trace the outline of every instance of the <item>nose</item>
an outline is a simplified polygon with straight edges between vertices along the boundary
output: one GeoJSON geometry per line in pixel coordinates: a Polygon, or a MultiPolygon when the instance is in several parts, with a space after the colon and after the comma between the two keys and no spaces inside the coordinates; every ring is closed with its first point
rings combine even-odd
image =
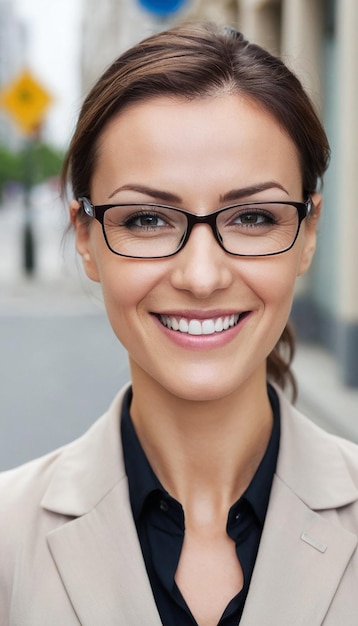
{"type": "Polygon", "coordinates": [[[192,293],[196,298],[203,299],[207,298],[217,290],[225,289],[229,287],[233,279],[231,270],[232,260],[229,256],[220,246],[216,240],[211,228],[208,224],[197,224],[193,228],[188,241],[185,246],[178,254],[173,257],[173,269],[171,273],[171,280],[172,284],[176,289],[185,290],[192,293]]]}

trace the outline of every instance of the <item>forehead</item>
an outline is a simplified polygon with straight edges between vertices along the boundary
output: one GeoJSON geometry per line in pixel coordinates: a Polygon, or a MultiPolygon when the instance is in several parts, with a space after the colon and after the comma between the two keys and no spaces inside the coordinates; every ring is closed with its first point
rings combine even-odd
{"type": "MultiPolygon", "coordinates": [[[[261,131],[263,126],[272,133],[283,135],[293,143],[288,134],[276,118],[259,103],[248,97],[235,93],[199,97],[194,99],[182,99],[172,96],[160,96],[129,104],[124,107],[107,122],[99,137],[98,143],[99,149],[117,135],[121,135],[123,141],[130,132],[133,140],[138,140],[144,134],[146,138],[159,139],[161,129],[165,129],[166,133],[165,137],[174,138],[177,133],[184,130],[191,134],[203,130],[214,135],[218,125],[221,132],[224,128],[232,130],[239,130],[250,121],[254,122],[255,127],[258,123],[261,131]]],[[[250,126],[247,130],[255,136],[254,128],[250,126]]],[[[227,139],[225,133],[222,139],[227,139]]]]}
{"type": "Polygon", "coordinates": [[[99,139],[93,183],[98,183],[99,179],[145,177],[148,183],[153,176],[180,185],[183,178],[199,183],[222,180],[223,185],[234,183],[236,178],[249,178],[253,184],[256,178],[279,176],[289,179],[289,184],[301,178],[298,154],[294,143],[275,118],[254,102],[240,96],[231,94],[197,99],[189,101],[166,97],[160,97],[128,106],[108,122],[99,139]]]}

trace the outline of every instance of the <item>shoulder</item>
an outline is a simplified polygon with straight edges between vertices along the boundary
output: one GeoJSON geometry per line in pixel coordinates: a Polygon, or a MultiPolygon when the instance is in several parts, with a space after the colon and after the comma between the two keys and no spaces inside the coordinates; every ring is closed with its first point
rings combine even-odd
{"type": "Polygon", "coordinates": [[[24,464],[16,468],[0,473],[0,499],[2,504],[1,509],[5,515],[0,514],[0,535],[1,533],[1,525],[5,523],[10,526],[11,512],[20,513],[13,522],[20,522],[26,517],[26,513],[34,502],[39,503],[51,479],[61,457],[68,446],[66,446],[40,458],[24,464]]]}
{"type": "Polygon", "coordinates": [[[32,546],[39,542],[40,534],[43,538],[46,533],[44,526],[51,529],[41,508],[41,501],[61,457],[63,450],[58,450],[34,461],[25,464],[15,469],[0,473],[0,552],[1,556],[0,575],[0,599],[1,613],[8,614],[13,585],[16,578],[15,574],[25,545],[31,543],[32,546]]]}
{"type": "Polygon", "coordinates": [[[37,567],[50,571],[51,560],[47,540],[49,533],[71,520],[88,512],[103,498],[124,475],[124,465],[122,461],[119,423],[123,393],[120,392],[107,412],[80,438],[42,457],[11,470],[0,473],[0,552],[1,556],[0,573],[0,612],[9,610],[8,605],[12,596],[12,588],[20,567],[30,578],[37,567]]]}
{"type": "Polygon", "coordinates": [[[98,419],[84,435],[72,442],[44,456],[7,471],[0,473],[0,546],[3,536],[7,536],[7,545],[12,537],[19,536],[49,510],[48,502],[61,502],[64,510],[68,508],[68,515],[77,515],[75,508],[86,508],[81,499],[81,491],[95,493],[95,485],[99,475],[103,479],[101,484],[109,481],[112,473],[119,469],[115,459],[119,457],[120,445],[118,425],[123,394],[122,391],[116,398],[107,412],[98,419]]]}
{"type": "Polygon", "coordinates": [[[281,424],[281,439],[276,472],[278,477],[313,510],[338,509],[351,504],[357,511],[358,522],[358,447],[355,443],[329,433],[312,422],[289,403],[282,392],[278,391],[280,402],[281,424]]]}
{"type": "Polygon", "coordinates": [[[346,462],[358,471],[358,444],[350,440],[331,433],[319,426],[311,419],[306,416],[299,410],[290,404],[281,392],[280,396],[281,420],[282,430],[284,434],[284,439],[291,439],[295,440],[297,445],[305,445],[307,454],[313,452],[319,455],[321,450],[325,451],[327,448],[331,450],[335,449],[341,455],[345,458],[346,462]]]}
{"type": "Polygon", "coordinates": [[[42,545],[41,550],[45,550],[45,539],[47,534],[64,520],[52,515],[42,507],[42,501],[67,449],[72,445],[64,447],[14,469],[0,473],[0,552],[1,556],[0,575],[0,605],[5,604],[11,595],[11,588],[15,577],[15,573],[20,556],[28,546],[42,545]]]}

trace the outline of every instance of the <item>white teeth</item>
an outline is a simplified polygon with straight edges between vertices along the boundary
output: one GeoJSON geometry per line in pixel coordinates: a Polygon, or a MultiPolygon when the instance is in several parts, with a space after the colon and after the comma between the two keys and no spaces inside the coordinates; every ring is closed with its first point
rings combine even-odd
{"type": "Polygon", "coordinates": [[[202,326],[199,320],[190,320],[189,324],[188,333],[192,335],[201,335],[202,333],[202,326]]]}
{"type": "Polygon", "coordinates": [[[220,332],[236,325],[240,318],[240,314],[234,314],[229,316],[219,317],[215,319],[207,319],[203,320],[180,318],[174,316],[164,315],[159,316],[162,324],[172,330],[191,335],[209,335],[220,332]]]}
{"type": "MultiPolygon", "coordinates": [[[[189,329],[189,325],[187,321],[183,318],[181,318],[179,322],[179,331],[183,333],[188,333],[189,329]]],[[[169,322],[170,326],[168,327],[171,327],[171,318],[169,318],[169,322]]]]}
{"type": "Polygon", "coordinates": [[[215,322],[215,332],[220,332],[224,329],[223,322],[222,318],[218,318],[215,322]]]}
{"type": "Polygon", "coordinates": [[[202,333],[208,335],[213,334],[216,330],[216,326],[213,320],[211,319],[207,319],[202,322],[202,333]]]}
{"type": "MultiPolygon", "coordinates": [[[[178,331],[179,329],[179,323],[176,318],[171,318],[171,327],[174,331],[178,331]]],[[[170,323],[169,326],[170,328],[170,323]]]]}

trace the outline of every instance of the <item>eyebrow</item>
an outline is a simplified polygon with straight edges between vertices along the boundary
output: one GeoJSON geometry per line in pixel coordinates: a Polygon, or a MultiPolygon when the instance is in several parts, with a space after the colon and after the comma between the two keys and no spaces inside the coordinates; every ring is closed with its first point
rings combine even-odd
{"type": "Polygon", "coordinates": [[[182,199],[178,196],[172,193],[162,190],[160,190],[141,185],[135,184],[128,184],[120,187],[115,190],[110,194],[108,198],[110,199],[119,192],[124,191],[134,191],[142,194],[147,195],[155,199],[158,199],[164,202],[173,203],[181,203],[182,199]]]}
{"type": "MultiPolygon", "coordinates": [[[[219,197],[219,202],[234,202],[269,189],[279,189],[283,191],[288,195],[288,191],[279,183],[276,181],[265,181],[267,182],[260,183],[246,187],[231,190],[219,197]]],[[[161,201],[171,203],[182,203],[183,201],[181,197],[173,193],[137,184],[126,184],[114,190],[108,197],[110,199],[116,194],[122,191],[134,191],[161,201]]]]}
{"type": "Polygon", "coordinates": [[[279,189],[283,191],[288,195],[288,191],[279,183],[275,181],[266,181],[268,182],[261,183],[243,188],[234,189],[220,196],[220,202],[230,202],[240,200],[244,198],[261,192],[270,189],[279,189]]]}

